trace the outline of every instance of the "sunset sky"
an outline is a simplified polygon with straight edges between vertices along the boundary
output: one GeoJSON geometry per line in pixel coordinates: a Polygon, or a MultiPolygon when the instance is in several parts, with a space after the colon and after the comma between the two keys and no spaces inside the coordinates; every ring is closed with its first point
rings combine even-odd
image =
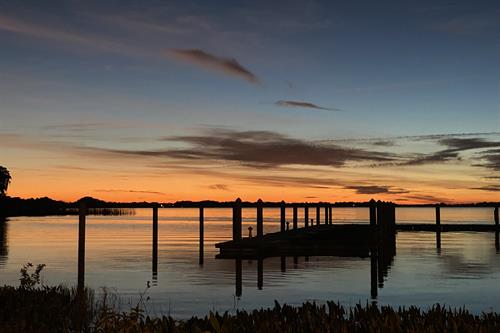
{"type": "Polygon", "coordinates": [[[500,5],[499,1],[176,1],[0,1],[0,165],[7,167],[13,177],[8,195],[24,197],[48,196],[60,200],[74,200],[86,195],[116,201],[232,200],[240,196],[243,200],[334,201],[381,199],[404,203],[500,201],[500,5]]]}

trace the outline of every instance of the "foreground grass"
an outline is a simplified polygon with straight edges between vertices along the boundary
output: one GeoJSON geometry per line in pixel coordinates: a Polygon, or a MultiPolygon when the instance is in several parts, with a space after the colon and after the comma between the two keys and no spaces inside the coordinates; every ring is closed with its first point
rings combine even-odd
{"type": "Polygon", "coordinates": [[[298,307],[276,304],[273,308],[250,311],[238,311],[234,314],[210,314],[202,318],[193,317],[188,320],[176,320],[169,316],[151,318],[144,315],[143,310],[138,306],[127,312],[119,312],[107,304],[106,297],[97,302],[90,290],[79,291],[60,286],[50,287],[40,285],[39,273],[43,267],[38,267],[35,273],[28,274],[27,269],[33,266],[25,266],[21,272],[21,285],[17,287],[5,286],[0,288],[0,332],[183,332],[434,332],[500,332],[500,314],[496,313],[471,314],[465,309],[451,309],[436,305],[426,310],[413,307],[395,309],[389,306],[363,305],[347,308],[333,302],[320,305],[313,303],[305,303],[298,307]]]}

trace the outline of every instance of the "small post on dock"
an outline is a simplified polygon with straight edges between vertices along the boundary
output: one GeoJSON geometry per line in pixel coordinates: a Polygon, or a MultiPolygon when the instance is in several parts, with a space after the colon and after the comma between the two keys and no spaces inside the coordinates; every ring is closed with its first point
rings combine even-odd
{"type": "Polygon", "coordinates": [[[257,210],[256,214],[257,222],[257,236],[258,238],[262,238],[263,236],[263,203],[261,199],[260,198],[257,202],[257,210]]]}
{"type": "Polygon", "coordinates": [[[199,264],[203,266],[204,260],[204,207],[200,207],[199,210],[199,264]]]}
{"type": "Polygon", "coordinates": [[[499,207],[495,207],[494,210],[494,218],[495,224],[498,230],[499,224],[499,207]]]}
{"type": "Polygon", "coordinates": [[[280,231],[283,232],[286,230],[286,208],[285,201],[281,201],[280,212],[280,231]]]}
{"type": "Polygon", "coordinates": [[[333,223],[333,219],[332,215],[333,209],[332,205],[329,205],[329,215],[328,213],[329,219],[329,224],[332,225],[333,223]]]}
{"type": "Polygon", "coordinates": [[[316,225],[318,225],[319,227],[320,223],[320,207],[319,204],[316,208],[316,225]]]}
{"type": "Polygon", "coordinates": [[[152,224],[153,222],[152,231],[152,270],[153,278],[154,280],[157,276],[158,270],[158,207],[156,204],[153,206],[152,217],[152,224]]]}
{"type": "Polygon", "coordinates": [[[297,229],[298,227],[298,209],[297,205],[294,205],[293,208],[293,229],[297,229]]]}
{"type": "Polygon", "coordinates": [[[233,205],[233,241],[237,241],[241,240],[242,224],[242,202],[240,198],[237,198],[233,205]]]}
{"type": "Polygon", "coordinates": [[[369,210],[370,224],[371,226],[375,226],[377,225],[376,208],[376,202],[372,199],[370,202],[369,210]]]}
{"type": "Polygon", "coordinates": [[[325,215],[324,217],[325,225],[328,225],[329,224],[329,220],[328,213],[329,213],[328,209],[328,205],[325,205],[324,208],[324,215],[325,215]]]}
{"type": "Polygon", "coordinates": [[[309,225],[309,211],[307,203],[304,207],[304,225],[306,229],[309,225]]]}
{"type": "Polygon", "coordinates": [[[77,288],[78,292],[82,292],[84,289],[85,283],[84,285],[85,267],[85,249],[86,227],[86,217],[87,209],[86,205],[84,201],[80,201],[79,212],[79,219],[78,256],[78,284],[77,288]]]}
{"type": "Polygon", "coordinates": [[[258,265],[257,272],[258,270],[257,285],[258,289],[261,290],[263,289],[263,258],[258,258],[258,265]]]}

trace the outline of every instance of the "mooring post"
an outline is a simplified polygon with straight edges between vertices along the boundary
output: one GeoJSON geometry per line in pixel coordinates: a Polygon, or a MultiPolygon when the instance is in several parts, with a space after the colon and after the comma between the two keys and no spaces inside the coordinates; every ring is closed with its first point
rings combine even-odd
{"type": "Polygon", "coordinates": [[[203,266],[204,260],[204,207],[199,207],[199,264],[203,266]]]}
{"type": "Polygon", "coordinates": [[[261,290],[263,289],[263,258],[258,258],[258,265],[257,272],[258,270],[257,285],[258,289],[261,290]]]}
{"type": "Polygon", "coordinates": [[[263,237],[263,203],[261,199],[260,198],[257,202],[256,214],[257,222],[257,237],[259,238],[263,237]]]}
{"type": "Polygon", "coordinates": [[[286,230],[286,208],[285,201],[281,201],[280,212],[280,231],[283,232],[286,230]]]}
{"type": "Polygon", "coordinates": [[[294,205],[293,208],[293,229],[297,229],[298,227],[298,209],[297,205],[294,205]]]}
{"type": "Polygon", "coordinates": [[[319,204],[316,208],[316,225],[318,225],[319,227],[320,223],[320,207],[319,204]]]}
{"type": "Polygon", "coordinates": [[[77,288],[79,292],[83,291],[85,283],[84,279],[85,273],[85,255],[86,221],[87,208],[84,201],[80,201],[79,210],[79,222],[78,245],[78,283],[77,281],[78,286],[77,288]]]}
{"type": "Polygon", "coordinates": [[[237,241],[241,240],[242,222],[242,202],[240,198],[237,198],[233,205],[233,241],[237,241]]]}
{"type": "Polygon", "coordinates": [[[499,222],[499,207],[495,207],[494,210],[494,218],[495,224],[498,230],[499,222]]]}
{"type": "Polygon", "coordinates": [[[440,217],[440,208],[439,203],[437,206],[436,204],[435,210],[435,214],[436,224],[438,227],[439,228],[441,220],[440,217]]]}
{"type": "Polygon", "coordinates": [[[379,202],[376,207],[376,213],[377,219],[376,217],[377,224],[381,230],[383,227],[383,223],[385,219],[384,210],[384,204],[379,202]]]}
{"type": "Polygon", "coordinates": [[[157,277],[158,267],[158,205],[155,204],[153,207],[152,216],[153,229],[152,232],[152,269],[153,277],[157,277]]]}
{"type": "Polygon", "coordinates": [[[376,211],[376,204],[374,200],[372,199],[370,202],[369,211],[370,225],[372,226],[376,226],[377,222],[376,211]]]}
{"type": "Polygon", "coordinates": [[[325,214],[324,219],[325,225],[328,225],[329,223],[328,213],[329,213],[328,209],[328,205],[325,205],[324,208],[324,216],[325,214]]]}
{"type": "Polygon", "coordinates": [[[333,223],[333,219],[332,215],[333,209],[332,205],[329,205],[329,224],[332,225],[333,223]]]}
{"type": "Polygon", "coordinates": [[[309,212],[308,205],[305,205],[304,208],[304,225],[306,229],[309,225],[309,214],[308,214],[309,212]]]}

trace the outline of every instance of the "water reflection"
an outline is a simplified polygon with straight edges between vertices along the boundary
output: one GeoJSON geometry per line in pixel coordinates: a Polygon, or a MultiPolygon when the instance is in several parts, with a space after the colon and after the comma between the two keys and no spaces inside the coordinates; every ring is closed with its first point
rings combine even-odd
{"type": "Polygon", "coordinates": [[[8,237],[7,239],[8,231],[8,221],[6,218],[0,217],[0,266],[2,266],[6,263],[8,256],[8,237]]]}

